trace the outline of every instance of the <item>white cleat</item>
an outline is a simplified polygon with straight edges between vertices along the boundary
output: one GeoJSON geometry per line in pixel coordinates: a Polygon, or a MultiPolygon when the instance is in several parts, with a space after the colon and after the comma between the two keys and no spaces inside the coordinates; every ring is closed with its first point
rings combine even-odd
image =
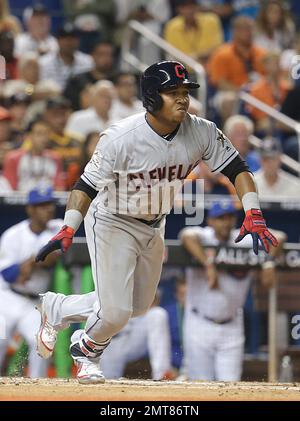
{"type": "Polygon", "coordinates": [[[41,322],[40,327],[36,335],[37,351],[38,355],[46,360],[52,356],[57,338],[57,332],[54,328],[48,321],[47,315],[45,309],[44,303],[45,295],[40,293],[40,301],[41,299],[40,305],[35,308],[40,311],[41,317],[41,322]]]}
{"type": "Polygon", "coordinates": [[[83,351],[80,346],[80,341],[85,330],[78,330],[73,333],[71,338],[70,353],[76,366],[77,370],[76,376],[79,383],[84,384],[97,384],[105,382],[105,378],[100,368],[100,355],[92,357],[86,355],[83,351]]]}
{"type": "Polygon", "coordinates": [[[98,384],[103,383],[105,382],[105,378],[99,366],[99,362],[98,358],[96,363],[92,361],[86,357],[76,358],[75,363],[77,367],[77,379],[79,383],[84,384],[98,384]]]}

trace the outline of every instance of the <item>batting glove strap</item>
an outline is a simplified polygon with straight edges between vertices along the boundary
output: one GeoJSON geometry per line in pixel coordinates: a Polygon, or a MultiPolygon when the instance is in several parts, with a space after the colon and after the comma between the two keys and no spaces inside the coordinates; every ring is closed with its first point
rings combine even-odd
{"type": "Polygon", "coordinates": [[[76,231],[72,228],[66,225],[64,225],[58,233],[39,251],[36,257],[36,262],[40,261],[44,261],[47,256],[52,252],[59,249],[63,252],[66,252],[69,247],[71,246],[75,232],[76,231]]]}
{"type": "Polygon", "coordinates": [[[242,240],[247,234],[251,234],[253,241],[253,249],[255,254],[258,254],[258,242],[259,240],[264,250],[268,253],[270,249],[270,243],[274,246],[278,245],[276,238],[271,234],[266,225],[266,223],[263,217],[260,209],[252,209],[246,211],[246,215],[242,226],[239,234],[235,241],[236,243],[242,240]]]}

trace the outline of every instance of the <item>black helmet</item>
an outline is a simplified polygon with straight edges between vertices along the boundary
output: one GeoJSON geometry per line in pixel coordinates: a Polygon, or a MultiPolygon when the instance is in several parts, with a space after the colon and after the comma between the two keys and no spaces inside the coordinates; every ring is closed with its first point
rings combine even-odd
{"type": "Polygon", "coordinates": [[[156,63],[147,68],[142,75],[141,80],[141,92],[143,105],[148,111],[152,113],[160,109],[163,103],[159,92],[165,89],[175,88],[181,85],[184,85],[189,88],[199,88],[200,84],[189,81],[189,75],[184,65],[176,61],[161,61],[163,62],[156,63]]]}

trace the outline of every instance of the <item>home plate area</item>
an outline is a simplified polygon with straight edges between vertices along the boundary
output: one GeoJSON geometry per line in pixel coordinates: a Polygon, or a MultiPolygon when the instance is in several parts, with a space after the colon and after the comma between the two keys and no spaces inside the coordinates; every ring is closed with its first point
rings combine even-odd
{"type": "Polygon", "coordinates": [[[94,385],[80,385],[75,379],[34,379],[15,377],[1,377],[0,382],[0,401],[7,401],[121,401],[266,401],[289,400],[300,401],[300,383],[286,383],[288,384],[238,382],[234,383],[216,382],[198,382],[158,381],[132,380],[108,380],[104,384],[94,385]]]}

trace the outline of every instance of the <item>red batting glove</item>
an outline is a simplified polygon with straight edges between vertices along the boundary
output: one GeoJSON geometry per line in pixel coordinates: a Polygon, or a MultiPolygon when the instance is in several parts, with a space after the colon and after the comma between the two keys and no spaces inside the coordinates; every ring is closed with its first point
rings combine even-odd
{"type": "Polygon", "coordinates": [[[263,218],[261,210],[257,209],[252,209],[247,211],[246,210],[246,215],[238,236],[235,240],[236,243],[240,242],[247,234],[251,234],[253,241],[253,249],[255,254],[258,255],[258,240],[260,240],[262,246],[265,251],[269,254],[270,244],[272,244],[275,248],[278,244],[277,239],[271,234],[266,225],[264,218],[263,218]]]}
{"type": "Polygon", "coordinates": [[[44,261],[47,256],[52,252],[57,249],[61,249],[62,252],[66,252],[71,245],[72,243],[75,232],[74,229],[69,226],[65,225],[61,229],[38,253],[35,260],[36,262],[43,261],[44,261]]]}

